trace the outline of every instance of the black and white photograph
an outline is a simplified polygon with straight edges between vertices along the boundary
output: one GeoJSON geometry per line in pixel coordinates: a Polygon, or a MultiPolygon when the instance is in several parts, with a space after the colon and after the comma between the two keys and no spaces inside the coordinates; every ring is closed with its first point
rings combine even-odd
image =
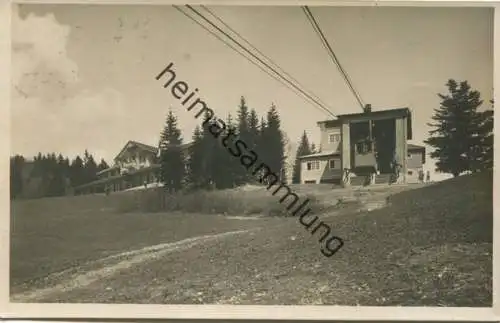
{"type": "Polygon", "coordinates": [[[493,233],[494,7],[351,6],[309,5],[305,2],[281,6],[262,5],[13,3],[11,17],[9,303],[200,305],[289,305],[399,307],[491,308],[493,304],[493,233]]]}

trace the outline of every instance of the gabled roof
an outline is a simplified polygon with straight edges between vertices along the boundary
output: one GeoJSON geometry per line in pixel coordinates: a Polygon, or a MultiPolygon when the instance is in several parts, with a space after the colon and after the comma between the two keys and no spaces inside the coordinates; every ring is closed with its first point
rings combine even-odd
{"type": "Polygon", "coordinates": [[[115,157],[114,160],[117,160],[129,147],[136,146],[141,149],[144,150],[148,151],[155,154],[158,152],[158,148],[156,147],[141,143],[136,141],[130,140],[129,140],[115,157]]]}
{"type": "MultiPolygon", "coordinates": [[[[159,149],[156,147],[138,142],[137,141],[129,140],[121,150],[116,156],[114,159],[116,161],[128,148],[132,146],[136,146],[140,149],[150,152],[154,154],[158,154],[159,149]]],[[[185,149],[189,147],[192,143],[181,144],[181,149],[185,149]]]]}

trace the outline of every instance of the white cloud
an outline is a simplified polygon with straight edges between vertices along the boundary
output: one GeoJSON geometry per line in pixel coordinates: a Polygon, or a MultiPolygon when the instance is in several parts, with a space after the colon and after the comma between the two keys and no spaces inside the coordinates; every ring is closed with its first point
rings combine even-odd
{"type": "MultiPolygon", "coordinates": [[[[68,56],[67,47],[71,28],[57,22],[53,14],[42,16],[29,15],[22,20],[14,8],[12,19],[13,44],[12,63],[12,109],[11,113],[12,129],[12,152],[32,156],[38,152],[60,152],[72,156],[82,153],[85,148],[107,158],[105,144],[113,140],[113,132],[117,131],[116,123],[110,132],[108,128],[118,116],[122,115],[124,102],[120,93],[112,89],[104,89],[98,92],[85,90],[78,77],[78,65],[68,56]],[[108,138],[101,138],[96,134],[107,134],[108,138]]],[[[118,139],[118,145],[122,143],[118,139]]]]}
{"type": "Polygon", "coordinates": [[[70,31],[70,27],[59,24],[56,20],[53,14],[51,14],[40,17],[31,14],[25,19],[21,19],[17,11],[17,6],[13,6],[12,23],[13,59],[12,73],[13,75],[12,80],[14,85],[21,86],[23,81],[27,79],[32,81],[34,73],[39,72],[37,79],[41,79],[44,75],[39,75],[42,73],[57,75],[63,81],[67,83],[77,83],[78,67],[75,62],[68,58],[66,50],[67,41],[70,31]]]}

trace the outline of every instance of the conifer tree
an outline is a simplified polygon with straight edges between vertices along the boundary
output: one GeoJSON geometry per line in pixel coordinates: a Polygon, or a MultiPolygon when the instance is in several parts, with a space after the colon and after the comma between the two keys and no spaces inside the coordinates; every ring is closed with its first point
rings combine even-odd
{"type": "Polygon", "coordinates": [[[482,170],[493,169],[493,154],[494,134],[493,130],[494,118],[494,104],[493,100],[490,100],[490,104],[492,104],[492,108],[484,111],[478,112],[478,116],[476,121],[479,129],[480,144],[475,157],[476,162],[475,167],[478,171],[482,170]]]}
{"type": "Polygon", "coordinates": [[[101,160],[98,166],[97,167],[98,171],[101,171],[109,168],[109,166],[105,160],[101,158],[101,160]]]}
{"type": "Polygon", "coordinates": [[[227,188],[231,188],[241,184],[243,179],[241,175],[245,175],[246,170],[240,163],[239,159],[235,158],[228,150],[228,148],[234,149],[234,143],[233,143],[237,133],[237,126],[234,122],[231,114],[229,114],[225,122],[226,128],[219,138],[219,148],[217,156],[217,164],[219,165],[217,175],[217,188],[223,189],[227,188]],[[227,139],[225,138],[231,133],[232,133],[231,137],[227,139]]]}
{"type": "Polygon", "coordinates": [[[75,187],[84,184],[85,179],[84,168],[84,164],[82,158],[78,155],[77,155],[70,165],[70,182],[72,187],[75,187]]]}
{"type": "Polygon", "coordinates": [[[96,180],[97,176],[98,168],[93,156],[86,150],[85,149],[84,155],[85,183],[89,183],[96,180]]]}
{"type": "Polygon", "coordinates": [[[273,103],[267,114],[267,119],[266,126],[263,130],[262,135],[262,142],[263,146],[262,153],[262,158],[272,171],[279,175],[282,172],[285,160],[284,151],[284,136],[280,128],[281,124],[279,114],[274,104],[273,103]]]}
{"type": "Polygon", "coordinates": [[[62,154],[59,154],[57,163],[60,170],[62,184],[61,191],[60,190],[61,195],[65,195],[68,188],[69,188],[70,184],[70,162],[68,158],[63,156],[62,154]]]}
{"type": "Polygon", "coordinates": [[[262,117],[260,123],[258,131],[258,136],[256,142],[256,146],[255,150],[259,155],[261,157],[263,156],[265,148],[265,139],[264,135],[267,125],[264,117],[262,117]]]}
{"type": "Polygon", "coordinates": [[[440,107],[435,109],[432,118],[436,123],[427,124],[435,129],[429,131],[430,137],[424,142],[436,149],[429,156],[437,159],[436,170],[440,172],[451,173],[455,177],[466,171],[475,171],[480,168],[484,136],[481,127],[481,116],[476,109],[481,106],[482,102],[479,92],[471,89],[470,85],[465,81],[459,83],[451,78],[447,83],[449,94],[438,94],[442,101],[440,107]]]}
{"type": "Polygon", "coordinates": [[[167,114],[165,125],[160,137],[160,145],[159,149],[160,153],[160,178],[164,185],[165,189],[170,192],[174,192],[179,190],[182,188],[185,172],[185,164],[184,155],[181,147],[182,143],[181,132],[178,127],[177,118],[173,113],[171,109],[167,114]]]}
{"type": "Polygon", "coordinates": [[[203,125],[202,129],[203,133],[202,140],[203,162],[203,167],[205,174],[205,183],[204,187],[211,189],[216,187],[217,167],[218,167],[217,162],[218,145],[217,140],[211,132],[210,130],[214,121],[207,112],[205,113],[203,125]]]}
{"type": "MultiPolygon", "coordinates": [[[[242,96],[240,100],[240,104],[239,104],[237,113],[238,133],[238,138],[242,141],[247,145],[252,145],[252,136],[249,123],[249,110],[244,97],[242,96]]],[[[237,175],[237,179],[238,185],[245,183],[247,183],[251,180],[251,176],[246,169],[242,168],[237,175]]]]}
{"type": "Polygon", "coordinates": [[[256,148],[258,142],[259,134],[259,119],[257,113],[255,109],[251,109],[249,114],[247,123],[248,125],[248,142],[246,142],[247,146],[252,150],[256,148]]]}
{"type": "Polygon", "coordinates": [[[203,131],[198,125],[194,130],[192,138],[192,142],[189,148],[188,171],[188,182],[191,188],[202,188],[207,187],[209,181],[208,179],[208,175],[206,171],[205,151],[203,146],[205,142],[203,137],[204,135],[203,131]]]}
{"type": "Polygon", "coordinates": [[[292,182],[296,184],[300,184],[301,174],[301,162],[300,157],[308,155],[312,153],[312,145],[309,144],[309,141],[305,129],[304,131],[298,146],[295,158],[295,162],[293,172],[293,177],[292,182]]]}
{"type": "Polygon", "coordinates": [[[47,191],[45,196],[60,196],[64,194],[64,175],[60,166],[59,168],[58,160],[55,154],[53,153],[48,156],[49,172],[49,176],[47,186],[47,191]]]}

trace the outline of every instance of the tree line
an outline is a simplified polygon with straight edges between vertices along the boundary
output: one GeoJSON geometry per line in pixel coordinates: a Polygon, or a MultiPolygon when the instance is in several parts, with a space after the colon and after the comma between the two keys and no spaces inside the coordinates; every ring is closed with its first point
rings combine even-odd
{"type": "Polygon", "coordinates": [[[11,199],[20,198],[34,198],[60,196],[67,194],[72,188],[96,180],[98,171],[108,168],[106,161],[103,158],[98,165],[92,155],[86,149],[82,157],[78,155],[71,160],[61,154],[51,153],[46,154],[38,153],[31,161],[21,155],[16,155],[10,158],[10,195],[11,199]]]}
{"type": "MultiPolygon", "coordinates": [[[[429,137],[423,142],[434,148],[429,157],[437,160],[436,171],[456,176],[469,172],[476,172],[493,168],[493,110],[494,102],[490,101],[491,109],[478,110],[484,105],[480,93],[472,88],[466,81],[460,82],[451,79],[447,82],[448,94],[437,94],[441,100],[440,106],[434,109],[429,137]]],[[[209,123],[195,127],[187,153],[182,147],[184,142],[177,118],[173,112],[169,110],[165,124],[160,134],[159,148],[160,178],[167,190],[196,189],[224,189],[258,182],[257,178],[250,173],[241,163],[239,159],[229,154],[223,142],[215,138],[209,131],[209,123]]],[[[40,197],[65,195],[71,188],[96,180],[96,173],[100,170],[108,168],[108,164],[103,160],[97,165],[92,155],[86,150],[82,157],[77,156],[71,161],[66,157],[52,153],[43,155],[39,153],[32,161],[27,161],[23,156],[17,155],[10,159],[10,172],[11,198],[22,197],[40,197]]],[[[226,117],[226,131],[231,131],[250,149],[258,153],[260,160],[268,165],[283,181],[287,181],[285,169],[285,153],[286,137],[281,128],[280,116],[274,104],[269,108],[265,116],[259,117],[255,109],[249,108],[244,97],[242,96],[234,117],[230,112],[226,117]]],[[[297,149],[291,182],[300,183],[301,162],[299,157],[320,152],[309,140],[304,130],[297,149]]]]}
{"type": "MultiPolygon", "coordinates": [[[[242,165],[240,159],[231,155],[228,151],[222,137],[215,138],[210,131],[210,122],[203,122],[203,125],[195,128],[191,137],[191,143],[186,153],[182,148],[183,140],[177,118],[170,109],[167,116],[165,124],[160,136],[160,177],[166,190],[173,191],[184,189],[224,189],[258,182],[257,178],[242,165]]],[[[281,123],[279,114],[274,104],[269,108],[265,117],[260,117],[254,108],[249,108],[244,97],[241,97],[239,105],[235,115],[230,113],[225,117],[226,133],[230,131],[235,135],[232,136],[244,142],[246,149],[256,151],[261,161],[266,163],[275,173],[280,174],[282,180],[287,180],[284,169],[285,163],[285,136],[281,129],[281,123]]]]}

